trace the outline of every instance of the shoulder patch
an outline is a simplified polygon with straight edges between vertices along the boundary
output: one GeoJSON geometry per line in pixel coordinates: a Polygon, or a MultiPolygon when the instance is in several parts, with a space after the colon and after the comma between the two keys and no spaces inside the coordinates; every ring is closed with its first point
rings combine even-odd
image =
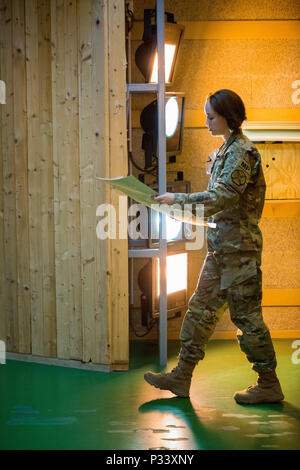
{"type": "Polygon", "coordinates": [[[244,171],[240,169],[237,169],[233,171],[231,175],[231,179],[234,184],[238,186],[241,186],[245,184],[247,180],[247,177],[244,171]]]}

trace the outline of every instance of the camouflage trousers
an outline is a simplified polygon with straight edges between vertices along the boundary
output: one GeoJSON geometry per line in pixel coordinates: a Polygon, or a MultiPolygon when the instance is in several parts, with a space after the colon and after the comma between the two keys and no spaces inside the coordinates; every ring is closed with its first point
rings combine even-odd
{"type": "Polygon", "coordinates": [[[251,252],[240,252],[221,255],[208,252],[201,271],[196,289],[189,302],[188,308],[182,326],[180,336],[181,345],[180,358],[188,362],[195,363],[204,358],[206,345],[224,311],[229,307],[231,319],[238,329],[237,338],[241,349],[246,355],[254,370],[259,373],[274,370],[277,364],[276,357],[269,330],[263,320],[261,305],[262,292],[261,253],[251,252]]]}

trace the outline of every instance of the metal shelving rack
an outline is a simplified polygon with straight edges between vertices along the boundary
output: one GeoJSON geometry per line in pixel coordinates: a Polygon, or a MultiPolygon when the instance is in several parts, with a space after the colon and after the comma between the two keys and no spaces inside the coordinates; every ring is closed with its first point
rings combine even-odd
{"type": "MultiPolygon", "coordinates": [[[[160,194],[166,193],[166,142],[165,119],[165,52],[164,48],[165,38],[164,0],[156,0],[157,47],[158,59],[158,84],[127,83],[127,102],[130,108],[130,93],[138,93],[157,92],[158,114],[158,189],[160,194]]],[[[161,237],[164,232],[165,234],[166,218],[165,214],[160,214],[160,231],[159,248],[155,249],[134,249],[128,251],[129,258],[136,258],[159,257],[160,261],[160,288],[159,311],[159,346],[160,366],[167,366],[167,283],[166,274],[167,252],[167,241],[161,237]]],[[[131,124],[130,126],[129,140],[131,137],[131,124]]],[[[129,111],[129,123],[130,121],[130,109],[129,111]]]]}

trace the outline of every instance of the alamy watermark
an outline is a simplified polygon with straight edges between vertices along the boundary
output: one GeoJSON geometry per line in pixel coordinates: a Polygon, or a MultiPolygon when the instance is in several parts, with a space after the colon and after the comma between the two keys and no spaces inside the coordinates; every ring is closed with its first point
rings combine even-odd
{"type": "Polygon", "coordinates": [[[6,364],[6,345],[4,341],[2,340],[0,340],[0,365],[2,364],[6,364]]]}
{"type": "Polygon", "coordinates": [[[292,346],[293,350],[294,348],[295,350],[292,354],[291,360],[293,364],[298,365],[300,364],[300,339],[296,339],[298,340],[293,341],[292,346]]]}
{"type": "Polygon", "coordinates": [[[101,218],[97,224],[96,230],[96,234],[99,240],[112,239],[124,239],[131,238],[132,240],[145,239],[159,239],[159,212],[166,213],[166,222],[164,230],[162,234],[162,238],[168,241],[175,240],[185,240],[185,250],[198,250],[202,248],[204,243],[204,204],[197,204],[194,210],[192,204],[185,204],[183,207],[179,204],[173,204],[171,207],[166,204],[155,204],[151,205],[152,215],[149,219],[149,208],[141,204],[132,204],[128,209],[127,204],[127,196],[119,196],[118,215],[115,207],[111,204],[102,204],[97,207],[96,216],[101,218]]]}
{"type": "Polygon", "coordinates": [[[293,81],[291,86],[292,86],[293,90],[294,89],[296,90],[293,92],[291,97],[293,104],[298,105],[300,102],[300,79],[293,81]]]}

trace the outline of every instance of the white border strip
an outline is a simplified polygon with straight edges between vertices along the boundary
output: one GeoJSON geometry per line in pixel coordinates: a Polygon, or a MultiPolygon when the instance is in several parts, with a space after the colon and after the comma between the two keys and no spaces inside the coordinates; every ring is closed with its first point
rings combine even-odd
{"type": "Polygon", "coordinates": [[[52,365],[62,367],[66,367],[92,371],[99,372],[110,372],[111,370],[110,365],[99,365],[88,363],[82,363],[81,361],[73,360],[68,360],[53,358],[47,358],[39,356],[28,355],[24,354],[6,352],[6,360],[14,360],[18,361],[36,363],[44,365],[52,365]]]}

